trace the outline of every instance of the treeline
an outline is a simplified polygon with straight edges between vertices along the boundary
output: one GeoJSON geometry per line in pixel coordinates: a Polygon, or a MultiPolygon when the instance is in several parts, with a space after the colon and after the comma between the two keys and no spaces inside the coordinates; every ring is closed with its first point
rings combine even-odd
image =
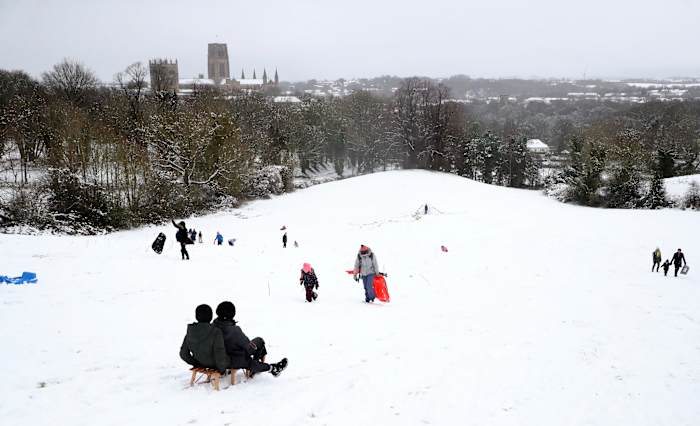
{"type": "Polygon", "coordinates": [[[261,94],[224,95],[213,88],[200,90],[184,98],[173,92],[153,92],[148,88],[146,67],[136,62],[117,75],[113,85],[104,85],[82,64],[66,60],[44,73],[38,82],[23,72],[0,71],[0,156],[4,186],[1,193],[0,217],[4,224],[30,224],[37,227],[97,230],[126,228],[239,204],[243,200],[292,190],[295,169],[303,171],[331,163],[340,176],[349,168],[360,174],[393,167],[430,169],[449,172],[490,183],[519,187],[540,187],[546,183],[567,185],[566,198],[589,205],[628,207],[640,204],[629,200],[644,198],[643,181],[698,171],[698,103],[651,104],[640,107],[601,104],[567,103],[552,105],[523,105],[504,102],[467,104],[452,101],[447,86],[418,78],[404,79],[391,96],[377,96],[361,90],[347,97],[326,99],[306,98],[299,104],[276,103],[261,94]],[[570,157],[561,163],[562,174],[543,182],[541,168],[553,164],[544,156],[533,156],[526,147],[528,137],[550,138],[557,152],[570,148],[570,157]],[[634,186],[638,193],[625,192],[634,186]]]}

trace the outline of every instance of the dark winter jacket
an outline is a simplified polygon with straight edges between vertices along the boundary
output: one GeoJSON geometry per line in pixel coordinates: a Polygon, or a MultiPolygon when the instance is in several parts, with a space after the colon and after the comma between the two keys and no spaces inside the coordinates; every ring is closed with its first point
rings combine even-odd
{"type": "Polygon", "coordinates": [[[661,252],[657,249],[652,254],[654,263],[655,262],[659,262],[660,264],[661,260],[662,256],[661,257],[661,252]]]}
{"type": "Polygon", "coordinates": [[[285,233],[282,238],[283,243],[286,243],[288,239],[287,234],[285,233]]]}
{"type": "Polygon", "coordinates": [[[665,271],[669,271],[667,270],[669,269],[671,264],[670,263],[667,259],[661,266],[662,266],[665,271]]]}
{"type": "Polygon", "coordinates": [[[213,368],[221,372],[229,368],[230,360],[226,352],[222,333],[220,329],[209,323],[203,322],[189,324],[187,328],[187,333],[183,341],[180,351],[180,356],[182,360],[195,367],[200,367],[213,368]]]}
{"type": "Polygon", "coordinates": [[[318,279],[312,267],[311,272],[307,273],[302,270],[300,278],[300,284],[303,284],[307,288],[314,288],[318,289],[319,285],[318,283],[318,279]]]}
{"type": "Polygon", "coordinates": [[[675,252],[672,258],[672,263],[676,266],[681,266],[681,264],[685,265],[686,261],[683,253],[681,252],[675,252]]]}
{"type": "Polygon", "coordinates": [[[251,341],[243,332],[240,327],[236,325],[235,321],[217,318],[213,321],[213,325],[219,328],[223,334],[223,338],[226,352],[230,358],[230,368],[247,368],[250,361],[250,354],[253,353],[255,348],[251,346],[251,341]]]}
{"type": "Polygon", "coordinates": [[[172,222],[173,224],[178,230],[176,234],[176,239],[179,243],[186,244],[192,244],[192,242],[189,237],[187,228],[185,226],[184,222],[180,222],[180,224],[175,223],[174,219],[172,222]]]}

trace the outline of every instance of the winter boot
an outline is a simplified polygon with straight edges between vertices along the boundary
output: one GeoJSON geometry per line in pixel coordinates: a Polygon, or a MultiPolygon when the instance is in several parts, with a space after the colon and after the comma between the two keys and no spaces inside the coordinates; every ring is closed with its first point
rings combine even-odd
{"type": "Polygon", "coordinates": [[[314,301],[317,299],[318,295],[316,292],[311,293],[314,295],[312,297],[314,301]]]}
{"type": "Polygon", "coordinates": [[[270,372],[275,377],[279,376],[282,371],[286,368],[288,363],[287,358],[283,358],[280,362],[271,365],[270,372]]]}

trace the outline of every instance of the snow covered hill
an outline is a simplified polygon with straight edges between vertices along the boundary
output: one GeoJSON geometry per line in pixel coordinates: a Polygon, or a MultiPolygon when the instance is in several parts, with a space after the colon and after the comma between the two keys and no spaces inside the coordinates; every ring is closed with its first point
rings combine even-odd
{"type": "Polygon", "coordinates": [[[39,284],[20,286],[0,285],[0,339],[3,343],[0,423],[7,425],[158,425],[162,424],[287,425],[697,425],[700,414],[700,265],[699,214],[689,211],[602,210],[562,204],[539,193],[487,185],[448,175],[415,170],[376,174],[320,185],[265,201],[254,202],[237,211],[186,220],[187,226],[202,230],[206,242],[190,248],[191,260],[182,262],[171,225],[93,237],[0,236],[1,275],[16,275],[25,270],[38,272],[39,284]],[[250,337],[261,336],[268,342],[271,362],[288,356],[290,367],[278,378],[265,374],[216,392],[207,384],[188,388],[189,368],[177,357],[187,323],[194,321],[194,308],[202,302],[215,306],[224,299],[236,303],[238,322],[250,337]],[[361,287],[347,275],[361,243],[370,245],[388,276],[391,304],[365,304],[361,287]],[[676,278],[650,272],[652,251],[659,246],[665,259],[681,246],[691,267],[690,274],[676,278]],[[297,277],[303,261],[312,263],[320,278],[319,302],[307,305],[297,277]],[[150,244],[160,230],[169,236],[161,256],[150,251],[150,244]],[[237,240],[235,247],[212,245],[215,231],[237,240]],[[282,225],[287,227],[291,248],[281,248],[282,225]],[[428,216],[414,215],[425,202],[432,207],[428,216]]]}

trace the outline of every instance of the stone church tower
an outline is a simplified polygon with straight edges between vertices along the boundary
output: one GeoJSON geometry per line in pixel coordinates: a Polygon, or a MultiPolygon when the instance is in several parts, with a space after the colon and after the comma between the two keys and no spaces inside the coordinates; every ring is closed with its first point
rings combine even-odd
{"type": "Polygon", "coordinates": [[[230,77],[228,52],[227,51],[227,45],[224,43],[208,43],[208,78],[214,80],[217,84],[221,82],[222,79],[229,79],[230,77]]]}

